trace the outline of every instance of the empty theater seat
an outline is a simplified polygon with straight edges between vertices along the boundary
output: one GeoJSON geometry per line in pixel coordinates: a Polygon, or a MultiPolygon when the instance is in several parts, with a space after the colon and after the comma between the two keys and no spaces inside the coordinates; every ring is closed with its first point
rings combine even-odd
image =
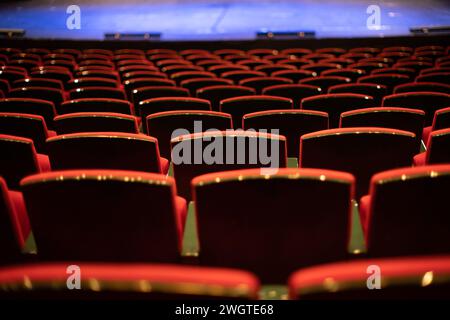
{"type": "Polygon", "coordinates": [[[329,114],[329,128],[337,128],[339,125],[340,114],[343,112],[357,109],[375,107],[376,105],[374,99],[370,96],[358,94],[350,94],[341,93],[337,94],[327,94],[305,98],[301,102],[301,109],[321,111],[329,114]]]}
{"type": "Polygon", "coordinates": [[[348,84],[344,84],[333,86],[328,89],[328,93],[332,94],[339,93],[346,93],[361,94],[365,95],[370,96],[374,99],[376,106],[380,106],[382,101],[383,97],[387,95],[388,91],[387,87],[382,85],[369,83],[350,83],[348,84]]]}
{"type": "Polygon", "coordinates": [[[294,82],[290,79],[278,77],[256,77],[254,78],[250,78],[239,81],[239,85],[248,87],[253,88],[256,92],[257,94],[261,94],[264,89],[271,86],[285,84],[290,84],[294,82]]]}
{"type": "Polygon", "coordinates": [[[258,298],[258,294],[260,287],[259,281],[256,276],[246,271],[234,269],[214,268],[161,264],[122,264],[90,263],[86,262],[79,265],[81,271],[81,290],[69,290],[67,286],[68,265],[64,263],[45,263],[30,265],[11,266],[0,270],[0,295],[1,299],[36,298],[58,300],[72,299],[89,300],[105,299],[124,300],[136,299],[140,300],[181,299],[185,300],[200,299],[254,300],[258,298]],[[31,283],[32,291],[27,285],[31,283]]]}
{"type": "Polygon", "coordinates": [[[417,92],[439,92],[443,93],[450,94],[450,85],[446,84],[437,83],[431,82],[420,82],[418,83],[408,83],[396,86],[394,90],[394,93],[417,92]]]}
{"type": "Polygon", "coordinates": [[[53,170],[82,169],[112,169],[162,173],[167,173],[168,167],[168,160],[160,157],[158,147],[158,143],[155,138],[146,136],[141,134],[134,134],[118,132],[91,132],[89,133],[76,133],[57,136],[47,140],[47,148],[51,164],[53,170]]]}
{"type": "Polygon", "coordinates": [[[392,107],[380,107],[376,108],[360,109],[341,113],[340,128],[361,127],[377,127],[390,128],[408,131],[414,133],[416,136],[416,143],[417,149],[419,151],[425,117],[425,113],[423,110],[392,107]]]}
{"type": "Polygon", "coordinates": [[[146,117],[146,124],[147,132],[149,135],[158,139],[158,143],[161,156],[170,159],[171,153],[170,140],[178,136],[196,132],[203,132],[209,130],[224,130],[232,128],[232,120],[230,115],[225,113],[199,110],[187,110],[185,111],[171,111],[155,113],[146,117]],[[175,136],[176,130],[181,130],[176,134],[175,136]]]}
{"type": "Polygon", "coordinates": [[[263,94],[266,95],[277,96],[292,99],[293,103],[293,107],[296,109],[300,107],[301,99],[309,97],[318,95],[322,93],[322,89],[316,86],[301,84],[286,84],[280,85],[270,86],[263,89],[263,94]]]}
{"type": "Polygon", "coordinates": [[[39,99],[49,101],[54,104],[57,109],[64,100],[64,95],[62,91],[57,89],[52,88],[36,87],[23,87],[21,88],[12,89],[9,93],[9,97],[16,98],[26,98],[39,99]]]}
{"type": "Polygon", "coordinates": [[[450,106],[450,94],[431,92],[411,92],[409,93],[403,93],[395,94],[387,96],[383,99],[383,106],[388,107],[393,107],[414,108],[424,110],[426,113],[425,125],[431,125],[434,115],[435,111],[440,109],[445,108],[450,106]]]}
{"type": "Polygon", "coordinates": [[[0,174],[6,181],[10,189],[18,190],[19,186],[19,183],[22,178],[28,175],[36,173],[49,171],[50,167],[48,157],[45,155],[36,153],[36,151],[32,140],[27,138],[0,134],[0,152],[2,155],[0,158],[0,174]]]}
{"type": "Polygon", "coordinates": [[[288,157],[298,158],[300,137],[304,134],[322,130],[328,129],[328,114],[323,112],[307,110],[292,110],[287,109],[283,110],[273,110],[250,113],[243,115],[243,129],[246,130],[252,129],[257,130],[262,130],[266,129],[269,134],[271,130],[279,130],[279,134],[285,136],[287,140],[287,151],[288,157]]]}
{"type": "Polygon", "coordinates": [[[30,227],[28,218],[23,201],[22,193],[8,190],[5,180],[0,176],[0,259],[0,265],[11,263],[16,263],[22,260],[24,260],[21,252],[28,237],[30,232],[30,227]]]}
{"type": "Polygon", "coordinates": [[[270,172],[279,168],[286,167],[287,158],[286,153],[286,139],[282,136],[261,133],[241,131],[230,132],[216,131],[212,132],[198,133],[180,136],[171,140],[172,159],[174,174],[176,181],[179,194],[189,200],[191,199],[191,181],[195,176],[213,172],[234,170],[250,168],[261,168],[265,171],[270,172]]]}
{"type": "Polygon", "coordinates": [[[58,114],[62,115],[66,114],[84,112],[109,112],[125,114],[130,115],[134,114],[134,110],[133,106],[130,102],[123,100],[119,99],[101,98],[86,98],[80,99],[70,100],[62,103],[58,110],[58,114]]]}
{"type": "Polygon", "coordinates": [[[361,201],[360,215],[365,235],[368,254],[372,256],[391,256],[421,254],[448,253],[450,249],[449,243],[448,227],[450,223],[448,211],[442,209],[448,207],[447,192],[450,182],[450,166],[447,164],[409,168],[405,168],[378,173],[372,177],[369,197],[365,196],[361,201]]]}
{"type": "Polygon", "coordinates": [[[0,113],[0,133],[8,135],[23,137],[32,139],[37,152],[46,154],[46,146],[45,142],[47,138],[56,135],[56,132],[47,130],[47,126],[43,117],[37,115],[17,113],[0,113]]]}
{"type": "Polygon", "coordinates": [[[349,262],[341,262],[301,269],[290,276],[289,283],[289,299],[314,300],[379,300],[394,299],[398,300],[417,299],[448,299],[450,295],[450,284],[448,280],[450,273],[450,255],[440,256],[422,256],[376,259],[368,259],[349,262]],[[368,281],[368,277],[374,274],[376,270],[380,270],[380,289],[369,289],[367,284],[377,285],[376,281],[368,281]]]}
{"type": "Polygon", "coordinates": [[[419,154],[414,157],[414,164],[417,165],[433,164],[446,163],[450,163],[450,129],[444,129],[440,130],[437,130],[430,133],[427,145],[427,151],[419,154]]]}
{"type": "Polygon", "coordinates": [[[36,241],[38,255],[41,260],[78,261],[130,261],[175,262],[179,260],[186,209],[186,201],[176,196],[175,184],[172,178],[161,175],[141,172],[102,170],[68,170],[30,176],[22,180],[21,185],[34,236],[36,241]]]}
{"type": "Polygon", "coordinates": [[[221,100],[235,97],[244,96],[255,95],[256,91],[252,88],[241,86],[223,85],[218,86],[213,86],[204,88],[197,91],[197,97],[203,99],[211,101],[211,106],[213,111],[220,111],[220,104],[221,100]]]}
{"type": "Polygon", "coordinates": [[[48,101],[38,99],[22,98],[8,98],[4,99],[0,99],[0,112],[9,113],[19,113],[37,115],[43,117],[49,129],[53,129],[53,119],[56,115],[56,111],[53,103],[48,101]]]}
{"type": "Polygon", "coordinates": [[[319,168],[349,172],[355,175],[356,179],[356,195],[357,199],[368,192],[370,180],[373,174],[381,171],[399,167],[412,166],[412,158],[417,148],[415,137],[414,133],[399,130],[382,128],[361,127],[359,128],[348,128],[334,129],[315,132],[303,135],[300,142],[300,157],[299,166],[305,168],[319,168]]]}
{"type": "Polygon", "coordinates": [[[423,133],[423,140],[426,144],[427,143],[429,136],[432,131],[443,129],[450,128],[450,106],[449,108],[445,108],[437,110],[435,113],[432,125],[424,128],[423,133]]]}
{"type": "Polygon", "coordinates": [[[99,112],[82,112],[80,113],[71,113],[55,117],[54,122],[56,131],[59,135],[64,134],[87,132],[114,132],[139,133],[137,120],[136,117],[129,115],[117,113],[99,112]]]}
{"type": "Polygon", "coordinates": [[[255,272],[265,283],[281,283],[297,267],[344,259],[347,255],[351,206],[354,184],[354,179],[351,174],[325,170],[301,169],[281,169],[275,174],[262,174],[258,169],[207,174],[196,178],[192,182],[194,192],[200,247],[200,262],[205,265],[212,266],[216,265],[242,268],[255,272]]]}
{"type": "Polygon", "coordinates": [[[245,114],[258,111],[292,109],[293,103],[291,99],[280,97],[260,95],[255,96],[247,96],[230,98],[221,100],[220,105],[220,111],[226,113],[231,114],[233,121],[233,128],[237,129],[242,127],[242,118],[245,114]]]}

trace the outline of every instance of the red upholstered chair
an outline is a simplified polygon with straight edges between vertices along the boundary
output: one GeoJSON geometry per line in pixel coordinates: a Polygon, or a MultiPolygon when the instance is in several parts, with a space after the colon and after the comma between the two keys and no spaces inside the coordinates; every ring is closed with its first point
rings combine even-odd
{"type": "Polygon", "coordinates": [[[50,88],[38,87],[24,87],[12,89],[9,93],[9,97],[14,98],[21,98],[38,99],[48,101],[53,103],[57,110],[61,103],[65,100],[64,93],[62,90],[50,88]]]}
{"type": "Polygon", "coordinates": [[[356,178],[356,195],[357,199],[368,192],[370,179],[373,174],[385,170],[412,165],[412,158],[417,149],[414,133],[393,129],[369,127],[361,127],[359,128],[346,128],[326,130],[316,132],[303,135],[300,142],[300,157],[299,166],[305,168],[319,168],[349,172],[353,174],[356,178]]]}
{"type": "Polygon", "coordinates": [[[124,81],[123,84],[128,97],[131,99],[133,97],[134,91],[135,90],[145,87],[161,87],[159,86],[168,87],[175,87],[176,85],[175,81],[173,80],[158,78],[151,78],[143,77],[141,78],[136,78],[124,81]]]}
{"type": "Polygon", "coordinates": [[[0,134],[0,152],[2,155],[0,158],[0,174],[6,181],[10,189],[17,190],[19,187],[19,183],[22,178],[28,175],[41,172],[45,172],[50,170],[49,160],[46,155],[36,153],[36,152],[32,139],[8,135],[0,134]]]}
{"type": "Polygon", "coordinates": [[[170,143],[171,139],[181,135],[198,132],[202,132],[213,129],[218,130],[232,129],[232,120],[231,115],[225,113],[199,110],[186,110],[184,111],[174,111],[160,112],[151,114],[146,117],[146,133],[153,137],[157,138],[161,156],[170,159],[171,155],[171,148],[170,143]],[[175,131],[181,129],[181,131],[175,136],[175,131]]]}
{"type": "Polygon", "coordinates": [[[147,124],[145,120],[148,115],[160,112],[172,111],[191,110],[198,110],[211,111],[211,105],[209,101],[203,99],[187,97],[162,97],[160,98],[154,98],[142,101],[137,107],[137,113],[142,119],[143,132],[147,132],[147,124]]]}
{"type": "Polygon", "coordinates": [[[286,78],[276,77],[257,77],[253,78],[250,78],[239,81],[239,85],[248,87],[253,88],[256,92],[257,94],[261,94],[261,93],[264,89],[265,88],[276,85],[287,84],[291,84],[294,82],[291,80],[286,78]]]}
{"type": "Polygon", "coordinates": [[[121,88],[101,87],[84,87],[82,88],[77,88],[69,91],[69,98],[72,100],[78,99],[95,98],[102,98],[111,99],[126,100],[125,92],[121,88]]]}
{"type": "Polygon", "coordinates": [[[0,112],[12,113],[16,113],[31,114],[41,116],[45,119],[46,124],[49,129],[53,128],[53,119],[56,115],[56,111],[53,103],[45,100],[25,98],[7,98],[5,99],[0,99],[0,112]]]}
{"type": "Polygon", "coordinates": [[[435,112],[433,121],[432,125],[424,128],[423,131],[423,140],[426,144],[428,141],[429,136],[432,131],[443,129],[450,128],[450,107],[446,108],[440,109],[435,112]]]}
{"type": "Polygon", "coordinates": [[[287,151],[288,157],[298,158],[300,137],[304,134],[328,129],[328,114],[323,112],[307,110],[296,110],[286,109],[284,110],[273,110],[248,113],[243,116],[243,129],[246,130],[253,129],[258,130],[262,130],[266,129],[268,133],[272,129],[279,130],[279,134],[285,136],[287,140],[287,151]]]}
{"type": "Polygon", "coordinates": [[[254,96],[248,96],[231,98],[225,99],[220,102],[220,108],[221,112],[227,113],[231,115],[233,120],[233,128],[237,129],[242,127],[242,118],[245,114],[258,111],[292,109],[293,105],[292,100],[287,98],[270,96],[260,95],[254,96]]]}
{"type": "Polygon", "coordinates": [[[5,299],[32,298],[58,300],[71,299],[94,300],[110,299],[115,300],[151,300],[184,299],[213,300],[218,299],[225,300],[257,300],[260,288],[259,281],[256,276],[246,271],[233,269],[187,266],[168,264],[124,263],[120,264],[102,263],[90,263],[86,262],[79,264],[81,272],[81,290],[68,290],[67,285],[67,263],[43,263],[31,265],[11,266],[0,270],[0,298],[5,299]],[[28,289],[24,278],[30,283],[33,289],[28,289]],[[92,283],[99,284],[97,288],[92,283]]]}
{"type": "Polygon", "coordinates": [[[90,78],[76,78],[71,80],[66,83],[66,89],[71,90],[79,88],[92,87],[104,87],[117,88],[119,83],[115,80],[103,78],[88,77],[90,78]]]}
{"type": "Polygon", "coordinates": [[[58,110],[58,114],[62,115],[66,114],[84,112],[109,112],[125,114],[130,115],[134,114],[134,110],[133,105],[129,102],[125,100],[118,99],[100,98],[86,98],[82,99],[76,99],[67,101],[61,104],[60,108],[58,110]]]}
{"type": "Polygon", "coordinates": [[[448,164],[405,168],[378,173],[372,177],[369,195],[361,198],[360,211],[361,221],[365,234],[367,248],[369,256],[392,256],[422,254],[448,253],[450,249],[448,238],[448,227],[450,223],[448,212],[448,192],[450,185],[450,168],[448,164]]]}
{"type": "Polygon", "coordinates": [[[189,97],[189,92],[187,89],[178,87],[168,86],[150,86],[146,87],[142,87],[138,89],[133,90],[132,95],[132,99],[135,105],[137,105],[146,100],[149,99],[164,97],[189,97]]]}
{"type": "Polygon", "coordinates": [[[186,200],[176,196],[175,183],[173,179],[164,175],[141,172],[106,170],[67,170],[29,176],[21,181],[21,185],[40,259],[62,261],[106,261],[123,262],[127,261],[178,262],[180,256],[186,211],[186,200]]]}
{"type": "Polygon", "coordinates": [[[13,70],[10,70],[0,69],[0,79],[6,80],[11,83],[15,81],[23,79],[26,77],[25,73],[13,70]]]}
{"type": "Polygon", "coordinates": [[[6,182],[1,176],[0,179],[0,261],[0,265],[20,262],[23,258],[21,252],[30,233],[30,225],[21,193],[17,191],[8,190],[6,182]]]}
{"type": "Polygon", "coordinates": [[[38,78],[53,79],[61,81],[63,84],[66,83],[72,79],[72,75],[69,71],[62,68],[53,68],[47,67],[45,68],[39,69],[30,72],[30,76],[33,78],[38,78]]]}
{"type": "Polygon", "coordinates": [[[450,106],[450,94],[431,92],[415,92],[413,93],[405,93],[395,94],[387,96],[383,99],[383,106],[390,107],[394,107],[415,108],[423,110],[426,112],[426,116],[425,125],[431,125],[433,120],[434,114],[437,110],[448,107],[450,106]]]}
{"type": "Polygon", "coordinates": [[[66,134],[47,139],[47,148],[51,164],[53,170],[84,169],[103,169],[126,170],[161,173],[167,173],[169,164],[167,159],[161,158],[159,154],[158,143],[156,139],[142,134],[134,134],[118,132],[89,132],[85,133],[80,133],[66,134]]]}
{"type": "Polygon", "coordinates": [[[351,200],[353,195],[354,177],[347,173],[326,170],[306,169],[282,169],[272,174],[262,174],[259,169],[212,173],[197,177],[192,181],[198,228],[200,251],[199,259],[202,264],[242,268],[253,272],[266,283],[279,283],[285,280],[290,273],[300,266],[307,266],[346,258],[350,227],[351,200]]]}
{"type": "Polygon", "coordinates": [[[414,157],[414,165],[418,166],[421,165],[429,164],[450,163],[450,128],[444,129],[433,131],[430,133],[427,145],[427,151],[419,154],[414,157]]]}
{"type": "Polygon", "coordinates": [[[237,84],[242,80],[250,78],[259,77],[263,77],[267,75],[263,72],[250,70],[239,70],[237,71],[232,71],[226,72],[221,74],[221,78],[232,80],[235,84],[237,84]]]}
{"type": "Polygon", "coordinates": [[[190,79],[199,78],[213,78],[217,76],[213,73],[212,72],[200,71],[184,71],[186,72],[181,72],[173,74],[172,74],[170,78],[176,82],[179,85],[182,81],[190,79]]]}
{"type": "Polygon", "coordinates": [[[179,136],[171,140],[172,160],[173,168],[179,194],[189,200],[191,199],[191,180],[195,177],[203,174],[221,171],[226,171],[251,168],[259,168],[263,171],[271,172],[279,168],[286,167],[287,162],[286,151],[286,139],[282,136],[253,132],[242,131],[216,131],[212,132],[197,133],[179,136]]]}
{"type": "Polygon", "coordinates": [[[392,92],[394,88],[396,86],[410,82],[412,80],[409,76],[401,74],[392,73],[388,73],[386,74],[378,74],[367,76],[362,77],[358,79],[358,83],[371,83],[376,84],[383,85],[387,87],[389,92],[392,92]]]}
{"type": "Polygon", "coordinates": [[[361,94],[370,96],[374,99],[376,106],[381,105],[382,100],[384,96],[388,95],[388,90],[386,86],[376,84],[366,83],[351,83],[347,84],[344,84],[333,86],[328,89],[328,93],[332,94],[337,93],[346,93],[361,94]]]}
{"type": "Polygon", "coordinates": [[[197,91],[197,97],[202,99],[209,100],[213,111],[220,111],[220,104],[221,100],[235,97],[255,95],[256,91],[252,88],[242,86],[226,85],[221,85],[217,86],[213,86],[204,88],[197,91]]]}
{"type": "Polygon", "coordinates": [[[56,132],[48,130],[44,119],[42,116],[29,114],[15,113],[6,113],[0,112],[0,134],[3,134],[28,138],[32,140],[38,153],[46,153],[46,139],[56,135],[56,132]]]}
{"type": "Polygon", "coordinates": [[[279,71],[272,73],[272,76],[277,77],[286,78],[292,80],[294,84],[298,83],[299,81],[303,79],[313,77],[318,75],[315,72],[306,70],[281,70],[283,71],[279,71]]]}
{"type": "Polygon", "coordinates": [[[425,117],[425,113],[423,110],[392,107],[378,107],[372,108],[361,109],[345,112],[341,114],[340,125],[341,128],[359,127],[378,127],[398,129],[411,132],[416,135],[416,142],[417,150],[420,150],[421,139],[425,117]]]}
{"type": "Polygon", "coordinates": [[[413,82],[415,83],[408,83],[401,85],[396,86],[394,90],[394,93],[417,92],[439,92],[443,93],[450,94],[450,85],[440,83],[430,82],[417,82],[419,83],[413,82]]]}
{"type": "Polygon", "coordinates": [[[450,72],[435,72],[437,73],[432,73],[424,75],[421,75],[416,78],[416,82],[434,82],[446,84],[450,84],[450,79],[449,81],[450,76],[450,72]]]}
{"type": "Polygon", "coordinates": [[[356,82],[359,78],[364,76],[367,73],[363,70],[359,69],[342,68],[340,69],[334,69],[326,70],[321,73],[322,76],[338,76],[342,77],[349,78],[353,81],[351,82],[356,82]]]}
{"type": "Polygon", "coordinates": [[[13,82],[12,85],[13,88],[30,87],[38,87],[51,88],[63,90],[63,85],[61,81],[59,80],[52,79],[38,78],[23,78],[25,79],[20,79],[13,82]]]}
{"type": "Polygon", "coordinates": [[[376,103],[372,97],[367,95],[357,94],[338,93],[334,94],[326,94],[304,98],[301,102],[301,109],[321,111],[329,114],[329,128],[337,128],[339,125],[340,115],[342,112],[364,108],[376,107],[376,103]]]}
{"type": "Polygon", "coordinates": [[[312,300],[385,300],[446,299],[450,298],[450,284],[448,280],[450,273],[450,255],[440,256],[422,256],[374,259],[367,259],[348,262],[340,262],[302,269],[292,274],[289,280],[289,299],[312,300]],[[368,290],[368,278],[374,271],[377,267],[381,272],[380,284],[381,289],[368,290]]]}
{"type": "Polygon", "coordinates": [[[336,85],[350,83],[351,79],[349,78],[337,76],[321,76],[317,77],[312,77],[303,79],[298,82],[301,84],[306,84],[320,87],[322,90],[322,92],[327,92],[329,88],[336,85]]]}
{"type": "Polygon", "coordinates": [[[119,113],[101,112],[83,112],[79,113],[73,113],[57,116],[54,120],[56,132],[60,135],[65,134],[85,132],[114,132],[139,133],[137,118],[133,116],[119,113]]]}
{"type": "Polygon", "coordinates": [[[264,95],[268,95],[288,98],[293,100],[293,108],[299,108],[302,99],[307,97],[319,95],[319,94],[323,93],[321,88],[316,86],[301,84],[284,84],[280,85],[276,85],[267,87],[262,90],[264,95]]]}
{"type": "Polygon", "coordinates": [[[229,79],[215,78],[191,78],[193,79],[189,79],[181,81],[181,87],[188,89],[191,95],[192,96],[196,96],[197,89],[198,90],[208,87],[222,85],[232,85],[233,81],[229,79]]]}

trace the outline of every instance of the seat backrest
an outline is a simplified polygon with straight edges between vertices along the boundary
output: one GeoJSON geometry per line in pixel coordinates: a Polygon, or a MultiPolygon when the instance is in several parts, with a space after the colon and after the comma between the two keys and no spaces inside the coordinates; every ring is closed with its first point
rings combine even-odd
{"type": "Polygon", "coordinates": [[[134,109],[131,103],[127,101],[118,99],[100,98],[86,98],[80,99],[70,100],[62,103],[58,111],[59,115],[74,113],[85,112],[109,112],[125,114],[134,114],[134,109]]]}
{"type": "Polygon", "coordinates": [[[243,126],[244,130],[255,129],[255,130],[272,129],[279,129],[279,134],[285,136],[287,140],[287,151],[288,157],[298,158],[300,137],[304,134],[328,129],[328,114],[323,112],[307,110],[292,110],[287,109],[281,110],[265,111],[250,113],[243,116],[243,126]]]}
{"type": "Polygon", "coordinates": [[[171,157],[179,194],[187,199],[191,199],[191,192],[190,185],[193,178],[199,175],[213,172],[234,170],[250,168],[261,168],[262,171],[271,171],[276,170],[281,167],[286,167],[286,138],[276,135],[238,130],[232,131],[221,131],[198,133],[180,136],[171,140],[171,157]]]}
{"type": "Polygon", "coordinates": [[[80,113],[75,113],[67,114],[55,117],[54,121],[57,134],[65,134],[85,132],[114,132],[139,133],[136,117],[119,113],[97,112],[82,112],[80,113]]]}
{"type": "Polygon", "coordinates": [[[228,114],[219,112],[195,110],[188,110],[184,111],[171,111],[155,113],[147,116],[146,121],[148,130],[147,134],[158,139],[158,142],[161,156],[170,159],[171,155],[171,151],[170,140],[178,136],[198,132],[203,132],[209,130],[224,130],[232,128],[231,116],[228,114]],[[182,130],[178,132],[176,135],[176,130],[182,130]]]}
{"type": "Polygon", "coordinates": [[[371,197],[367,228],[367,243],[368,253],[372,256],[391,256],[421,254],[446,253],[450,252],[450,245],[448,231],[450,224],[450,216],[445,208],[448,208],[448,191],[450,187],[450,165],[443,165],[425,166],[387,171],[377,174],[372,178],[370,193],[371,197]]]}
{"type": "Polygon", "coordinates": [[[376,106],[382,105],[381,104],[383,97],[387,95],[388,91],[387,87],[382,85],[369,83],[352,83],[348,84],[344,84],[338,85],[333,86],[328,89],[328,93],[346,93],[361,94],[370,96],[375,99],[376,106]]]}
{"type": "Polygon", "coordinates": [[[376,259],[368,259],[328,264],[299,270],[289,277],[289,299],[318,300],[376,300],[380,299],[384,300],[391,299],[403,300],[414,299],[450,299],[450,284],[448,280],[450,275],[450,256],[444,255],[440,256],[422,256],[376,259]],[[368,290],[368,266],[374,266],[371,270],[381,270],[380,289],[368,290]]]}
{"type": "Polygon", "coordinates": [[[289,274],[299,266],[306,266],[345,258],[349,239],[351,203],[354,179],[350,174],[326,170],[302,169],[280,169],[276,174],[264,175],[257,169],[215,173],[201,176],[193,180],[193,187],[199,238],[200,252],[199,259],[203,264],[242,268],[256,273],[265,283],[279,283],[285,280],[289,274]]]}
{"type": "Polygon", "coordinates": [[[416,135],[417,152],[419,152],[425,117],[425,111],[418,109],[412,109],[393,107],[379,107],[375,108],[371,108],[349,111],[341,114],[340,127],[342,128],[359,127],[379,127],[397,129],[411,132],[416,135]]]}
{"type": "Polygon", "coordinates": [[[18,189],[20,180],[26,176],[39,172],[39,168],[36,151],[32,140],[31,139],[8,135],[0,134],[0,152],[2,156],[0,158],[0,176],[4,177],[10,189],[18,189]]]}
{"type": "Polygon", "coordinates": [[[255,275],[242,270],[165,264],[132,264],[90,263],[86,262],[78,265],[81,271],[80,276],[80,290],[70,290],[67,286],[67,264],[61,263],[44,263],[22,266],[11,266],[0,271],[0,298],[5,299],[19,299],[23,298],[61,300],[69,299],[96,300],[144,300],[179,299],[186,300],[199,299],[253,300],[257,300],[260,287],[259,281],[255,275]],[[91,285],[96,282],[97,287],[91,285]],[[31,288],[26,284],[31,284],[31,288]]]}
{"type": "Polygon", "coordinates": [[[394,93],[417,92],[439,92],[443,93],[450,94],[450,85],[438,83],[430,82],[422,82],[417,83],[413,82],[415,83],[408,83],[396,86],[394,90],[394,93]]]}
{"type": "Polygon", "coordinates": [[[194,78],[190,79],[184,80],[180,83],[182,87],[188,89],[190,92],[191,96],[195,96],[197,91],[198,90],[207,87],[221,85],[232,85],[233,81],[228,79],[214,78],[194,78]]]}
{"type": "Polygon", "coordinates": [[[175,184],[172,178],[157,174],[150,174],[142,172],[102,170],[68,170],[30,176],[22,180],[21,185],[40,259],[44,260],[71,261],[135,261],[174,262],[178,261],[181,245],[180,222],[176,213],[175,194],[175,184]]]}
{"type": "Polygon", "coordinates": [[[187,89],[178,87],[168,86],[146,86],[148,87],[143,87],[133,90],[132,95],[132,99],[135,105],[137,105],[144,101],[148,99],[164,97],[189,97],[189,92],[187,89]]]}
{"type": "Polygon", "coordinates": [[[56,111],[53,103],[48,101],[38,99],[22,98],[8,98],[4,99],[0,99],[0,112],[16,113],[20,113],[38,115],[43,117],[49,129],[53,129],[53,119],[56,115],[56,111]]]}
{"type": "Polygon", "coordinates": [[[45,142],[48,136],[47,126],[46,126],[44,118],[41,116],[28,114],[16,113],[6,113],[0,112],[0,133],[3,134],[16,136],[28,138],[33,140],[35,148],[40,153],[46,153],[45,147],[47,146],[45,142]]]}
{"type": "Polygon", "coordinates": [[[384,97],[382,105],[388,107],[393,107],[414,108],[424,110],[426,113],[425,125],[431,125],[433,120],[434,114],[437,110],[448,107],[450,106],[450,96],[449,94],[433,92],[416,92],[412,93],[405,93],[395,94],[384,97]]]}
{"type": "Polygon", "coordinates": [[[369,184],[372,175],[378,172],[404,166],[411,166],[413,155],[417,152],[416,147],[415,135],[410,132],[392,129],[364,127],[358,128],[345,128],[320,131],[301,136],[300,149],[300,159],[299,166],[305,168],[320,168],[343,171],[352,173],[356,178],[356,195],[357,199],[368,192],[369,184]]]}
{"type": "Polygon", "coordinates": [[[450,128],[450,106],[449,108],[445,108],[437,110],[434,117],[432,126],[433,130],[437,130],[441,129],[450,128]]]}
{"type": "Polygon", "coordinates": [[[264,88],[276,85],[287,84],[292,84],[293,82],[291,79],[278,77],[257,77],[253,78],[250,78],[239,81],[239,85],[250,87],[254,89],[256,89],[255,90],[257,94],[261,94],[264,89],[264,88]]]}
{"type": "Polygon", "coordinates": [[[52,102],[56,108],[64,101],[64,96],[62,91],[58,89],[51,88],[37,87],[24,87],[18,88],[13,89],[9,92],[9,96],[15,98],[30,98],[35,99],[35,98],[44,100],[52,102]]]}
{"type": "Polygon", "coordinates": [[[157,139],[140,134],[135,134],[116,132],[91,132],[89,133],[77,133],[62,135],[47,139],[47,147],[51,165],[53,170],[84,169],[110,169],[152,172],[161,173],[160,160],[157,139]]]}
{"type": "Polygon", "coordinates": [[[233,128],[237,129],[242,127],[242,118],[245,114],[260,111],[275,110],[292,109],[293,103],[291,99],[287,98],[271,96],[257,95],[259,96],[248,96],[231,98],[225,99],[220,102],[220,108],[221,112],[227,113],[231,114],[233,121],[233,128]]]}
{"type": "Polygon", "coordinates": [[[301,102],[301,109],[321,111],[329,114],[329,128],[335,128],[339,127],[339,122],[341,113],[348,111],[365,108],[375,107],[376,103],[372,97],[367,95],[339,93],[341,94],[327,94],[305,98],[301,102]]]}
{"type": "Polygon", "coordinates": [[[429,164],[450,163],[450,128],[446,129],[443,129],[431,132],[428,146],[426,162],[429,164]]]}
{"type": "Polygon", "coordinates": [[[255,95],[256,91],[252,88],[240,86],[225,85],[223,86],[213,86],[200,89],[197,92],[197,97],[203,99],[211,101],[211,106],[213,111],[220,111],[220,101],[229,98],[244,96],[255,95]]]}
{"type": "Polygon", "coordinates": [[[288,98],[293,100],[293,107],[297,109],[300,107],[300,103],[302,99],[307,97],[319,95],[319,94],[323,93],[321,88],[316,86],[301,84],[286,84],[282,85],[278,85],[266,87],[262,91],[264,95],[268,95],[288,98]]]}
{"type": "Polygon", "coordinates": [[[114,99],[125,100],[125,94],[123,90],[118,88],[104,87],[85,87],[81,88],[77,88],[69,91],[69,96],[71,100],[79,99],[94,98],[101,98],[114,99]]]}

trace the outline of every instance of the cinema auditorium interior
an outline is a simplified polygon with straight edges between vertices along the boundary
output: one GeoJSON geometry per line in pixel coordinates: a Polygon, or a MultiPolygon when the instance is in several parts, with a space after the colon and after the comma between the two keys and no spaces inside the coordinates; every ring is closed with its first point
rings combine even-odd
{"type": "Polygon", "coordinates": [[[450,5],[449,1],[273,0],[89,0],[1,1],[0,11],[0,300],[200,300],[267,301],[257,311],[270,315],[277,300],[351,300],[450,299],[450,5]]]}

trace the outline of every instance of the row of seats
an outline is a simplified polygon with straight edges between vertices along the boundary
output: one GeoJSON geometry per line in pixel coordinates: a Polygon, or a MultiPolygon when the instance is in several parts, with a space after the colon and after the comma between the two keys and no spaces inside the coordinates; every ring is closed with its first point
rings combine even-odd
{"type": "MultiPolygon", "coordinates": [[[[355,192],[355,176],[345,172],[317,169],[281,169],[276,173],[262,173],[258,168],[200,175],[193,179],[192,184],[199,248],[199,261],[202,265],[239,268],[254,272],[266,283],[280,283],[297,268],[347,259],[352,222],[353,201],[355,192]]],[[[2,217],[7,223],[1,224],[8,229],[0,234],[8,238],[0,244],[7,247],[3,252],[19,252],[32,229],[37,246],[38,258],[47,261],[161,262],[166,263],[180,262],[186,219],[186,201],[177,195],[175,181],[165,175],[127,171],[80,170],[76,171],[59,171],[28,176],[21,181],[22,193],[8,191],[2,179],[2,217]]],[[[450,166],[446,164],[413,168],[404,168],[378,173],[372,177],[369,194],[361,199],[359,212],[369,255],[373,257],[442,253],[449,252],[448,232],[449,218],[446,210],[447,200],[445,196],[450,185],[450,166]]]]}
{"type": "MultiPolygon", "coordinates": [[[[252,273],[240,270],[232,269],[149,264],[102,264],[84,263],[69,271],[80,271],[81,279],[78,289],[69,290],[66,284],[68,264],[55,263],[19,266],[0,269],[0,295],[3,299],[34,298],[58,300],[71,299],[200,299],[255,300],[261,298],[260,291],[261,286],[258,278],[252,273]]],[[[292,274],[288,281],[288,294],[280,297],[284,299],[317,300],[360,299],[449,299],[450,256],[418,256],[405,258],[361,260],[352,262],[343,262],[302,269],[292,274]],[[374,280],[369,290],[367,279],[374,267],[381,271],[379,282],[374,280]]],[[[261,314],[273,314],[276,310],[261,308],[261,314]]]]}

